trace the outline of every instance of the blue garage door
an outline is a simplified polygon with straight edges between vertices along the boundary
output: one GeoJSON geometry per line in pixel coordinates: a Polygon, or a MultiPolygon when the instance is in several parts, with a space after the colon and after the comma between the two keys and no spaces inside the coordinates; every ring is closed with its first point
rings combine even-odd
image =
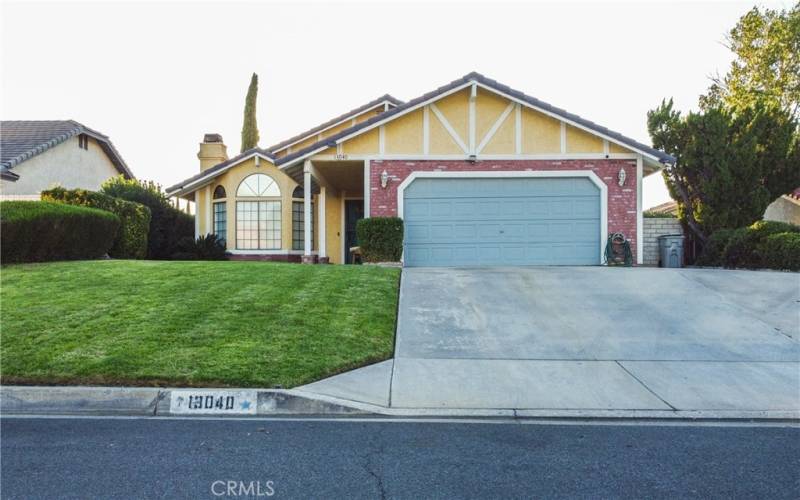
{"type": "Polygon", "coordinates": [[[417,178],[404,190],[404,216],[405,225],[404,260],[406,266],[556,265],[598,265],[600,249],[600,190],[589,179],[582,177],[560,177],[556,178],[417,178]]]}

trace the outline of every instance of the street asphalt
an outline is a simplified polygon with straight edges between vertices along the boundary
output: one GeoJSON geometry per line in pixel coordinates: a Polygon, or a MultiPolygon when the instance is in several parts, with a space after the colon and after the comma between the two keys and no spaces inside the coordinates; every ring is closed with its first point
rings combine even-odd
{"type": "Polygon", "coordinates": [[[369,420],[205,420],[142,418],[5,418],[0,421],[2,461],[1,498],[222,498],[235,497],[312,498],[599,498],[800,498],[800,428],[787,426],[619,425],[459,422],[393,422],[369,420]]]}

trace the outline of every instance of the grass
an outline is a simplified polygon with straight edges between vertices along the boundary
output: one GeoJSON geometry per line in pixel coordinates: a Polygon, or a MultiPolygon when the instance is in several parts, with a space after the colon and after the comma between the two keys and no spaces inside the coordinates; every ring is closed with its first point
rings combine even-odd
{"type": "Polygon", "coordinates": [[[289,388],[392,356],[400,270],[362,266],[318,266],[257,262],[178,262],[109,260],[4,266],[0,271],[0,376],[3,383],[271,387],[278,384],[289,388]]]}

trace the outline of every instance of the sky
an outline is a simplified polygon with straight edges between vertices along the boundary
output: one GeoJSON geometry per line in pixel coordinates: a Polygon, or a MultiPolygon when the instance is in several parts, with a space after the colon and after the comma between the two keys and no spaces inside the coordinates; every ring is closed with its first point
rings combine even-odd
{"type": "MultiPolygon", "coordinates": [[[[4,119],[74,119],[109,136],[137,177],[168,186],[199,172],[198,145],[205,132],[221,133],[231,156],[239,152],[244,100],[251,73],[260,75],[257,115],[262,147],[267,147],[384,94],[408,100],[474,71],[647,144],[646,113],[664,98],[673,97],[677,108],[686,111],[696,108],[698,96],[708,90],[710,76],[727,72],[732,56],[723,39],[740,16],[754,6],[789,7],[790,2],[750,2],[498,3],[392,3],[143,2],[139,3],[2,2],[1,92],[0,115],[4,119]]],[[[660,174],[644,180],[643,206],[648,207],[670,200],[660,174]]]]}

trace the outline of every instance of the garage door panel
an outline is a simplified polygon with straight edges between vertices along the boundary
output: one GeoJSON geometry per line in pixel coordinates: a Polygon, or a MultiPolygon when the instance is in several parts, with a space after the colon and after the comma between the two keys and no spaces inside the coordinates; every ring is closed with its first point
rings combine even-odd
{"type": "Polygon", "coordinates": [[[407,200],[404,205],[405,219],[410,220],[422,219],[424,217],[429,215],[429,200],[407,200]]]}
{"type": "Polygon", "coordinates": [[[442,266],[535,264],[599,264],[600,196],[598,188],[586,178],[466,178],[462,179],[418,179],[411,183],[404,196],[406,235],[404,260],[408,266],[442,266]]]}
{"type": "Polygon", "coordinates": [[[585,198],[576,198],[573,202],[573,214],[576,218],[599,219],[599,205],[597,197],[589,198],[585,198]]]}

